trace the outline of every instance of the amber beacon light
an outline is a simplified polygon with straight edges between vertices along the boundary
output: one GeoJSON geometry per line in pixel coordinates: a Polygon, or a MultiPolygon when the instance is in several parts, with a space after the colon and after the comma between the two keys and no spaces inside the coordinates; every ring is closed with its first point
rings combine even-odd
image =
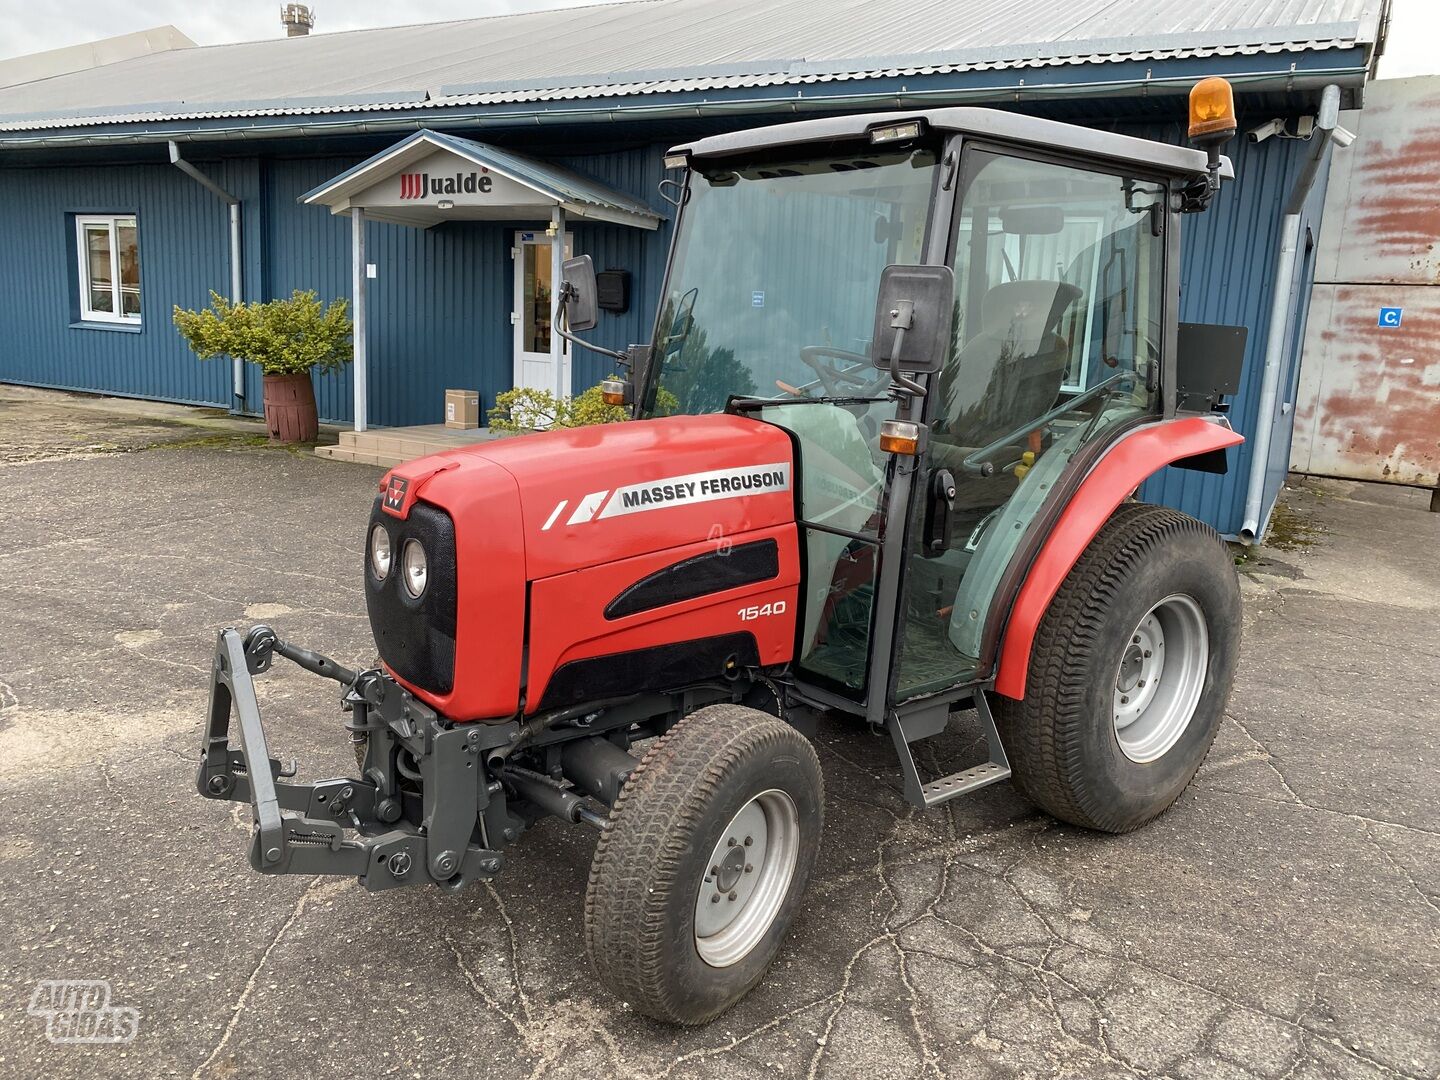
{"type": "Polygon", "coordinates": [[[1224,142],[1234,135],[1237,129],[1237,124],[1232,86],[1225,78],[1211,77],[1202,80],[1192,88],[1189,99],[1189,138],[1193,143],[1202,144],[1224,142]]]}

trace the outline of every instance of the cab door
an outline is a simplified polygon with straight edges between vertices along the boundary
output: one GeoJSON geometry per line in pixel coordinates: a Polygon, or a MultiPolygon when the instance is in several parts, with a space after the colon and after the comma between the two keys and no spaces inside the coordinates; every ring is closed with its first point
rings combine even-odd
{"type": "Polygon", "coordinates": [[[1161,180],[968,143],[960,161],[959,199],[949,236],[957,282],[955,345],[940,376],[932,378],[924,409],[931,436],[911,497],[904,580],[898,604],[891,700],[895,702],[983,679],[985,634],[998,588],[1022,540],[1080,450],[1156,413],[1165,317],[1166,183],[1161,180]]]}

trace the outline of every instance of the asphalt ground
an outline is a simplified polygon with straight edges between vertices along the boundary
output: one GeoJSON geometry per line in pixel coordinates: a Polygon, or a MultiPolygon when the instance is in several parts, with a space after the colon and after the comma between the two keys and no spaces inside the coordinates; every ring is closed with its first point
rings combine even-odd
{"type": "MultiPolygon", "coordinates": [[[[705,1029],[669,1029],[633,1015],[593,979],[584,956],[580,913],[594,834],[550,820],[525,837],[501,879],[451,897],[431,888],[370,895],[349,879],[260,878],[245,863],[249,811],[197,798],[193,778],[216,628],[267,620],[288,637],[356,665],[373,658],[360,583],[362,530],[380,471],[265,447],[245,425],[193,428],[184,419],[0,388],[0,611],[0,1025],[0,1077],[390,1077],[1151,1077],[1290,1080],[1440,1076],[1440,572],[1440,520],[1421,491],[1311,481],[1285,495],[1276,541],[1241,566],[1247,611],[1243,662],[1228,718],[1195,784],[1172,810],[1143,831],[1116,839],[1050,821],[1003,784],[924,813],[904,803],[891,746],[842,722],[824,723],[817,740],[828,793],[822,852],[798,924],[767,979],[736,1008],[705,1029]],[[139,1035],[125,1045],[54,1044],[30,1006],[38,984],[53,980],[107,980],[111,1006],[135,1010],[139,1035]]],[[[331,686],[282,663],[259,684],[271,744],[316,779],[352,766],[331,686]]],[[[977,760],[975,729],[958,720],[930,764],[977,760]]]]}

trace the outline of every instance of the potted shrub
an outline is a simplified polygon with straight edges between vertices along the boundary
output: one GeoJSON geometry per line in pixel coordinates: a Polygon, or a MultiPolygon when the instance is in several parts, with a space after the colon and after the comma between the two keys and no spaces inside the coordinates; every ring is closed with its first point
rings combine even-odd
{"type": "Polygon", "coordinates": [[[288,299],[233,304],[211,291],[211,307],[197,311],[174,308],[173,321],[182,337],[202,360],[225,355],[258,364],[263,374],[264,419],[272,441],[303,442],[318,438],[318,418],[311,371],[335,371],[353,359],[351,329],[346,299],[322,305],[314,291],[295,290],[288,299]]]}

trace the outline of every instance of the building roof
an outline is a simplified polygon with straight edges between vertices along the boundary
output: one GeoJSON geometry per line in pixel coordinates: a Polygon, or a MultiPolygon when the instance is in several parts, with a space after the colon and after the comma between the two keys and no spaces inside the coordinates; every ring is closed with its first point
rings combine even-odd
{"type": "Polygon", "coordinates": [[[0,132],[157,121],[364,112],[620,97],[1009,69],[1362,50],[1361,76],[1374,59],[1390,0],[963,0],[631,0],[466,20],[183,49],[0,89],[0,132]]]}
{"type": "Polygon", "coordinates": [[[136,57],[176,49],[195,47],[195,43],[171,24],[55,49],[0,60],[0,87],[32,82],[85,69],[116,63],[136,57]]]}

